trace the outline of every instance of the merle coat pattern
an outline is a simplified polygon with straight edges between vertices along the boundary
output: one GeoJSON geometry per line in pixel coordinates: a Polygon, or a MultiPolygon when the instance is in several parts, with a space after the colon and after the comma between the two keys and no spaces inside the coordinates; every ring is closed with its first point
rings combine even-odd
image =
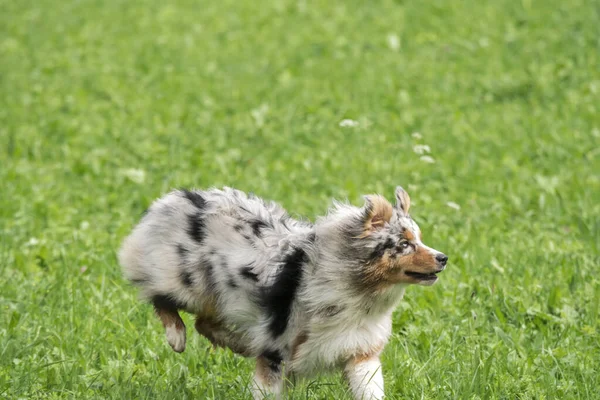
{"type": "Polygon", "coordinates": [[[258,357],[252,390],[256,399],[270,393],[280,396],[283,390],[284,375],[305,375],[341,367],[356,399],[383,399],[383,379],[379,357],[391,332],[391,314],[404,293],[407,284],[432,285],[446,265],[447,256],[422,244],[419,228],[408,214],[410,199],[404,189],[397,187],[395,207],[378,195],[366,196],[363,208],[337,203],[330,213],[313,224],[293,219],[278,205],[230,188],[199,191],[177,190],[154,202],[124,243],[119,255],[126,277],[140,288],[143,297],[152,303],[165,328],[167,339],[173,350],[180,352],[185,350],[186,328],[177,311],[183,310],[196,315],[195,328],[215,345],[225,347],[243,356],[258,357]]]}

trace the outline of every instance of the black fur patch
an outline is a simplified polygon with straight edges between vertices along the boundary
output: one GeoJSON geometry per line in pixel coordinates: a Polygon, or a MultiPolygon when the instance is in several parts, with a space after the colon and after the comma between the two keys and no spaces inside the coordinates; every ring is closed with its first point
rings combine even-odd
{"type": "Polygon", "coordinates": [[[154,295],[151,301],[156,310],[161,309],[175,311],[179,309],[185,309],[185,305],[178,302],[168,295],[154,295]]]}
{"type": "Polygon", "coordinates": [[[212,287],[216,285],[214,277],[213,265],[207,260],[206,261],[205,259],[204,264],[205,270],[204,268],[206,283],[207,281],[207,286],[212,287]]]}
{"type": "Polygon", "coordinates": [[[261,229],[263,229],[269,227],[269,225],[265,222],[261,220],[253,220],[251,224],[252,232],[253,230],[254,235],[260,238],[262,237],[262,234],[261,229]]]}
{"type": "Polygon", "coordinates": [[[185,262],[186,257],[189,252],[189,251],[186,247],[181,244],[178,244],[177,247],[177,251],[183,262],[184,260],[185,262]]]}
{"type": "Polygon", "coordinates": [[[314,243],[316,239],[316,234],[317,233],[313,232],[311,233],[307,236],[307,240],[312,243],[314,243]]]}
{"type": "Polygon", "coordinates": [[[290,231],[290,227],[288,225],[288,220],[289,218],[286,214],[279,219],[279,222],[283,225],[286,230],[290,231]]]}
{"type": "Polygon", "coordinates": [[[192,274],[188,271],[184,270],[180,272],[180,277],[183,284],[188,287],[192,286],[193,284],[192,274]]]}
{"type": "Polygon", "coordinates": [[[228,286],[234,289],[236,289],[238,288],[238,284],[235,281],[233,277],[229,277],[227,282],[228,286]]]}
{"type": "Polygon", "coordinates": [[[238,205],[239,209],[243,211],[247,214],[252,215],[252,213],[248,208],[243,205],[239,204],[241,205],[238,205]]]}
{"type": "Polygon", "coordinates": [[[374,260],[383,256],[384,255],[386,250],[391,249],[395,247],[395,241],[391,238],[386,238],[388,239],[384,242],[378,244],[373,251],[370,256],[370,260],[374,260]]]}
{"type": "Polygon", "coordinates": [[[275,372],[279,371],[281,367],[282,360],[282,356],[280,352],[276,350],[265,350],[261,355],[267,360],[269,364],[268,365],[271,370],[275,372]]]}
{"type": "Polygon", "coordinates": [[[253,272],[253,270],[251,266],[247,266],[242,268],[241,269],[241,275],[245,278],[249,279],[255,282],[259,281],[258,280],[258,276],[257,274],[253,272]]]}
{"type": "Polygon", "coordinates": [[[198,243],[202,243],[205,237],[205,222],[202,218],[201,212],[200,214],[199,212],[192,215],[188,216],[188,227],[187,232],[190,237],[198,243]]]}
{"type": "Polygon", "coordinates": [[[204,210],[206,206],[206,200],[198,193],[193,191],[189,191],[185,189],[181,189],[181,191],[184,197],[188,200],[196,207],[201,210],[204,210]]]}
{"type": "Polygon", "coordinates": [[[303,270],[303,266],[307,261],[307,256],[304,250],[300,248],[296,248],[293,252],[287,255],[284,260],[273,285],[265,289],[263,296],[264,305],[271,317],[269,328],[274,337],[278,337],[286,330],[290,314],[293,301],[302,278],[303,270]]]}
{"type": "Polygon", "coordinates": [[[211,262],[206,257],[202,257],[200,261],[197,265],[198,270],[202,272],[206,285],[210,288],[215,288],[215,281],[213,273],[213,266],[211,262]]]}
{"type": "Polygon", "coordinates": [[[228,270],[229,268],[227,261],[227,260],[226,256],[222,255],[220,255],[219,260],[220,260],[221,268],[224,270],[228,270]]]}
{"type": "Polygon", "coordinates": [[[332,317],[340,313],[343,309],[343,307],[332,305],[331,306],[325,307],[323,310],[323,314],[328,317],[332,317]]]}
{"type": "Polygon", "coordinates": [[[144,278],[141,279],[131,279],[131,282],[136,285],[143,285],[148,283],[150,279],[144,278]]]}

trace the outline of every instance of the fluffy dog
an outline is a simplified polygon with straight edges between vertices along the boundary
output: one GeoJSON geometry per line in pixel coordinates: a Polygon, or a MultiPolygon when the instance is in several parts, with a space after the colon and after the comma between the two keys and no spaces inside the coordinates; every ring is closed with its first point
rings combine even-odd
{"type": "Polygon", "coordinates": [[[392,312],[402,297],[408,284],[432,285],[446,265],[447,256],[423,244],[419,227],[409,215],[410,199],[406,192],[399,186],[395,192],[395,207],[380,195],[366,196],[363,208],[337,202],[327,216],[319,218],[315,224],[293,219],[278,205],[230,188],[199,191],[177,190],[154,202],[122,246],[119,256],[126,277],[140,288],[143,297],[152,303],[165,328],[167,340],[175,352],[185,350],[186,328],[177,310],[184,310],[195,315],[195,329],[215,345],[228,348],[240,355],[257,358],[253,386],[254,397],[258,399],[270,394],[281,397],[285,376],[306,375],[341,368],[356,399],[380,399],[384,397],[383,378],[379,356],[390,337],[392,312]]]}

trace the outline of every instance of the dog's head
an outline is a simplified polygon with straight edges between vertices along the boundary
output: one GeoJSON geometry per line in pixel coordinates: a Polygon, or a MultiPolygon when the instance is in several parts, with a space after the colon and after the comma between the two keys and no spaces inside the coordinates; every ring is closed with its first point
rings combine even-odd
{"type": "Polygon", "coordinates": [[[445,269],[448,258],[445,254],[427,246],[422,241],[422,236],[419,227],[409,215],[410,199],[406,191],[398,186],[395,192],[396,202],[394,206],[380,195],[370,195],[365,197],[365,205],[361,208],[339,210],[345,213],[336,232],[342,233],[340,251],[345,258],[359,260],[359,265],[351,271],[361,286],[376,288],[400,283],[409,284],[432,285],[438,279],[437,274],[445,269]]]}

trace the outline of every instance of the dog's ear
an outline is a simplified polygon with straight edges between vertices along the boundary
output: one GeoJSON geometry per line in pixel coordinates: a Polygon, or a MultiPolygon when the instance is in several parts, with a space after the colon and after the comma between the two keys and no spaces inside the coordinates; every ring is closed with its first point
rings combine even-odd
{"type": "Polygon", "coordinates": [[[365,236],[372,232],[380,229],[384,227],[385,223],[389,222],[393,213],[393,207],[385,198],[379,195],[369,195],[365,197],[365,204],[363,208],[364,228],[364,232],[365,236]]]}
{"type": "Polygon", "coordinates": [[[409,210],[410,206],[410,198],[408,194],[401,186],[397,186],[395,191],[396,203],[396,209],[404,215],[408,215],[409,210]]]}

